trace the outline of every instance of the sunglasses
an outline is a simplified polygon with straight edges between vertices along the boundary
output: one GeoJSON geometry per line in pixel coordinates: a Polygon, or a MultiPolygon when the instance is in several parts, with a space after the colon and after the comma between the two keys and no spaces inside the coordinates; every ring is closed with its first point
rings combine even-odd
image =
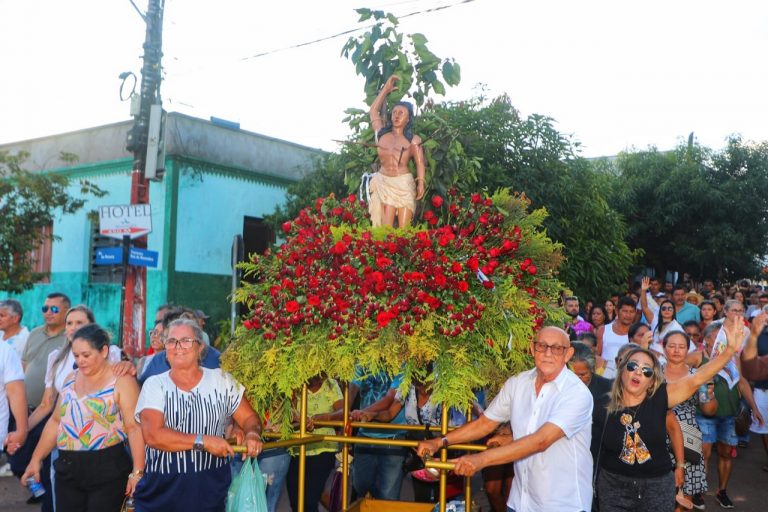
{"type": "Polygon", "coordinates": [[[675,309],[671,306],[663,306],[659,309],[662,311],[671,311],[675,309]]]}
{"type": "Polygon", "coordinates": [[[60,308],[57,306],[53,306],[44,305],[41,309],[43,313],[47,313],[50,310],[53,314],[57,314],[60,312],[60,308]]]}
{"type": "MultiPolygon", "coordinates": [[[[634,361],[629,361],[626,365],[626,369],[630,372],[635,372],[640,366],[638,362],[634,361]]],[[[644,366],[642,368],[642,375],[647,378],[651,378],[653,376],[654,372],[653,368],[644,366]]]]}

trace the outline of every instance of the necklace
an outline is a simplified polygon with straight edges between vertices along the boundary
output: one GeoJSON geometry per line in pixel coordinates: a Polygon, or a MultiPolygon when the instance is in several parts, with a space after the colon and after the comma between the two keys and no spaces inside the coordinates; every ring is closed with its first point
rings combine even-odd
{"type": "Polygon", "coordinates": [[[651,460],[651,455],[646,445],[639,435],[639,430],[642,424],[637,419],[640,411],[645,402],[645,398],[641,403],[632,408],[625,406],[624,411],[619,418],[620,423],[624,426],[625,430],[623,445],[619,458],[625,464],[632,465],[636,463],[641,464],[651,460]]]}

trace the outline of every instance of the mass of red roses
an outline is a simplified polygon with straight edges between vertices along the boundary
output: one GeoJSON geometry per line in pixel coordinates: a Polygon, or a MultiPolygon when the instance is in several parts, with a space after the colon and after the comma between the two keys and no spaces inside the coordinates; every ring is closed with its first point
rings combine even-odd
{"type": "MultiPolygon", "coordinates": [[[[466,197],[452,190],[447,197],[433,196],[430,201],[432,208],[421,215],[423,224],[407,229],[374,234],[365,205],[352,196],[339,200],[332,196],[316,200],[314,207],[302,210],[297,218],[281,225],[285,242],[273,253],[252,257],[264,294],[251,296],[253,303],[252,312],[243,325],[268,340],[279,339],[289,344],[299,333],[323,336],[333,340],[352,330],[375,325],[380,329],[395,329],[402,335],[413,334],[415,327],[428,316],[436,319],[435,328],[439,334],[454,337],[473,332],[486,307],[486,300],[499,282],[510,280],[516,286],[527,291],[532,299],[530,313],[536,315],[541,312],[533,300],[537,293],[537,267],[529,258],[518,258],[522,234],[521,228],[508,222],[505,214],[494,207],[492,200],[475,193],[466,197]]],[[[544,319],[537,315],[536,326],[541,326],[544,319]]],[[[380,331],[368,329],[374,337],[380,331]]]]}

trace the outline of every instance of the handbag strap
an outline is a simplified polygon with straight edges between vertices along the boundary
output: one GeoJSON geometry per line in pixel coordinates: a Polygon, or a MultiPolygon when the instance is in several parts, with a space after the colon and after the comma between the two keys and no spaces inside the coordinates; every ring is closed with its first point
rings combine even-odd
{"type": "Polygon", "coordinates": [[[593,493],[595,493],[596,489],[596,482],[600,468],[600,458],[602,453],[603,443],[606,428],[609,414],[606,407],[605,418],[601,434],[600,442],[598,446],[598,451],[597,456],[595,462],[595,470],[593,473],[593,479],[592,483],[593,493]]]}

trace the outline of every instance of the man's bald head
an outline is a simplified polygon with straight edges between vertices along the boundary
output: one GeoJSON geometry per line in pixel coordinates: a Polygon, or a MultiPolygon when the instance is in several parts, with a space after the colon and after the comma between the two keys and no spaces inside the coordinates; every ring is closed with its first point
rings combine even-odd
{"type": "Polygon", "coordinates": [[[550,343],[559,340],[564,346],[570,346],[570,339],[567,333],[563,329],[553,326],[548,326],[541,329],[535,336],[535,341],[546,341],[550,343]]]}

